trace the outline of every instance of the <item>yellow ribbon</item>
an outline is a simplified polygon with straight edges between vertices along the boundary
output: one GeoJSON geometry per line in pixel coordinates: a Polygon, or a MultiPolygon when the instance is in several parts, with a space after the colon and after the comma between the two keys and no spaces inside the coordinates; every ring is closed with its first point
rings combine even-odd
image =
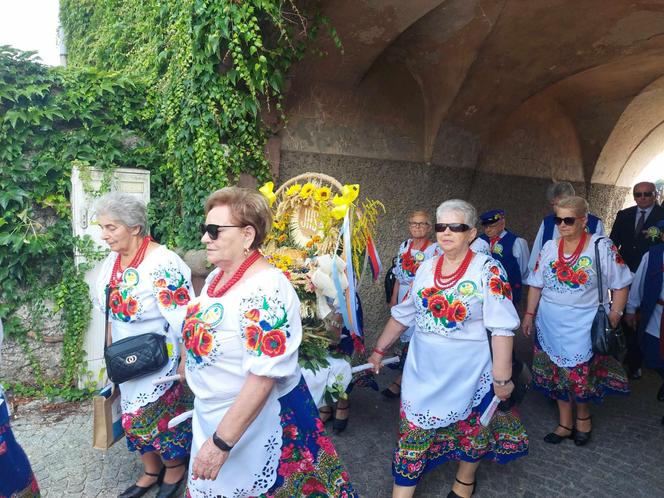
{"type": "Polygon", "coordinates": [[[267,199],[269,206],[271,207],[276,199],[276,196],[273,191],[274,187],[274,183],[271,181],[264,184],[259,190],[263,196],[267,199]]]}
{"type": "Polygon", "coordinates": [[[338,220],[343,219],[352,203],[359,196],[359,184],[355,184],[347,185],[349,184],[342,186],[342,196],[337,195],[331,200],[335,206],[331,211],[331,215],[338,220]]]}

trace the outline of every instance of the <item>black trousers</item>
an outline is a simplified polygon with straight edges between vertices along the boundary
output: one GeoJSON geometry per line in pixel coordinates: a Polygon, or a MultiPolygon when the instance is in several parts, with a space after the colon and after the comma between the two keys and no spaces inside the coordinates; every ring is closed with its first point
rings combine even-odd
{"type": "Polygon", "coordinates": [[[643,358],[640,345],[638,338],[638,332],[627,325],[623,319],[622,325],[625,336],[626,344],[626,353],[624,359],[624,363],[628,374],[634,374],[642,366],[643,358]]]}

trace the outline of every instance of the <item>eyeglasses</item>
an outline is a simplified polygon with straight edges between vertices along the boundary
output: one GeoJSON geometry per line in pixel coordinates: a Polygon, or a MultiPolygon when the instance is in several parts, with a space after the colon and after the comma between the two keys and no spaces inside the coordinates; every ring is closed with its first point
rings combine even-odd
{"type": "Polygon", "coordinates": [[[652,197],[654,194],[654,192],[634,192],[633,195],[635,198],[646,197],[652,197]]]}
{"type": "Polygon", "coordinates": [[[434,226],[436,232],[440,233],[445,232],[448,228],[455,233],[459,233],[467,231],[471,228],[469,225],[461,223],[436,223],[434,226]]]}
{"type": "Polygon", "coordinates": [[[430,223],[428,222],[409,222],[408,225],[412,228],[424,228],[430,226],[430,223]]]}
{"type": "Polygon", "coordinates": [[[553,220],[556,225],[560,225],[563,223],[568,226],[573,226],[577,219],[581,219],[584,217],[566,217],[562,218],[557,216],[553,218],[553,220]]]}
{"type": "Polygon", "coordinates": [[[211,240],[217,240],[219,234],[220,228],[233,228],[231,227],[244,228],[240,225],[227,225],[205,224],[201,224],[200,227],[201,235],[208,234],[211,240]]]}

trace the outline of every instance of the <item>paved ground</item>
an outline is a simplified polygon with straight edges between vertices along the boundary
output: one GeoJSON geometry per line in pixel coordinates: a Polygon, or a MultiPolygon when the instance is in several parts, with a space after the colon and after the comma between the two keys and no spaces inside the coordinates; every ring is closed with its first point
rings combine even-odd
{"type": "MultiPolygon", "coordinates": [[[[553,406],[536,393],[529,393],[521,409],[523,418],[531,438],[530,456],[504,466],[484,462],[478,473],[479,482],[476,494],[479,498],[492,497],[664,497],[664,427],[660,423],[664,410],[664,404],[654,400],[659,381],[655,375],[647,373],[642,380],[634,382],[632,395],[624,398],[612,397],[594,411],[593,441],[586,447],[578,448],[569,440],[558,446],[547,445],[541,438],[556,425],[553,406]]],[[[44,495],[48,497],[113,497],[133,483],[140,473],[138,459],[127,452],[124,439],[105,453],[91,448],[91,420],[89,404],[68,404],[55,407],[34,402],[26,406],[19,406],[13,424],[16,435],[30,457],[44,495]]],[[[351,422],[346,432],[334,440],[362,497],[389,497],[391,488],[390,461],[397,428],[398,404],[367,389],[358,388],[352,395],[351,422]]],[[[445,464],[424,478],[415,496],[429,498],[446,496],[454,476],[454,464],[445,464]]],[[[386,386],[393,372],[380,377],[381,385],[386,386]]]]}

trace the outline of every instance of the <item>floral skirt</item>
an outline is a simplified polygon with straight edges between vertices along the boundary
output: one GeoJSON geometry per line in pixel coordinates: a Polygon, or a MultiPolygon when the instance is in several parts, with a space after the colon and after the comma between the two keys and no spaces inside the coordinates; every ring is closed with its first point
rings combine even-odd
{"type": "Polygon", "coordinates": [[[430,471],[439,465],[450,460],[474,462],[484,459],[503,464],[528,454],[528,436],[515,407],[507,412],[496,411],[488,426],[481,426],[480,417],[493,398],[494,394],[492,389],[473,410],[467,418],[444,427],[432,429],[424,429],[408,421],[402,408],[400,418],[400,436],[393,460],[392,471],[396,484],[402,486],[416,486],[422,475],[430,471]]]}
{"type": "MultiPolygon", "coordinates": [[[[9,416],[6,401],[0,407],[0,498],[31,498],[40,496],[39,488],[27,457],[23,450],[14,437],[9,421],[9,416]]],[[[0,390],[0,401],[5,399],[0,390]]]]}
{"type": "Polygon", "coordinates": [[[193,394],[184,384],[176,382],[158,399],[132,413],[122,413],[122,423],[125,433],[128,447],[130,451],[138,451],[142,454],[148,452],[158,452],[164,460],[180,459],[189,455],[190,451],[192,434],[191,429],[191,418],[170,429],[168,427],[168,421],[186,411],[193,409],[193,394]]]}
{"type": "Polygon", "coordinates": [[[607,394],[629,394],[629,388],[627,379],[624,369],[614,357],[595,354],[590,360],[579,364],[573,367],[560,367],[551,360],[547,353],[542,350],[537,338],[535,338],[532,370],[533,378],[533,387],[547,396],[555,400],[600,403],[607,394]]]}
{"type": "Polygon", "coordinates": [[[329,437],[325,432],[316,407],[304,379],[301,379],[299,384],[289,393],[280,399],[281,408],[280,415],[283,432],[282,451],[277,471],[277,481],[263,497],[268,498],[307,497],[313,498],[336,497],[356,497],[357,495],[329,437]]]}

